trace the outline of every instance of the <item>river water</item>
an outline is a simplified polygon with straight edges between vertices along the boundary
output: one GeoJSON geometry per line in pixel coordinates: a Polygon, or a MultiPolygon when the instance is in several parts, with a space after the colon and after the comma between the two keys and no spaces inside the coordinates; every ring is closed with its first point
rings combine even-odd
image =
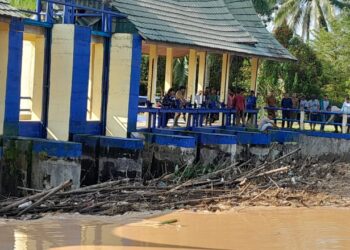
{"type": "Polygon", "coordinates": [[[74,215],[64,215],[48,217],[35,221],[10,221],[0,220],[0,250],[7,250],[108,250],[147,250],[151,249],[160,250],[209,250],[248,249],[315,249],[319,250],[340,249],[350,249],[350,209],[322,208],[306,209],[302,208],[253,208],[251,209],[236,209],[229,212],[219,213],[191,212],[182,211],[163,215],[151,216],[141,215],[110,217],[97,217],[74,215]]]}

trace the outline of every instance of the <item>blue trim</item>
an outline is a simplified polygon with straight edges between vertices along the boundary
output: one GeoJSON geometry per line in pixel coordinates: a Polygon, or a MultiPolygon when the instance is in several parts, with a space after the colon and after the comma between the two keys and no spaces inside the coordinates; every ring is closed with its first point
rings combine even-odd
{"type": "Polygon", "coordinates": [[[282,143],[291,142],[297,142],[299,141],[300,133],[298,132],[287,131],[271,130],[270,132],[271,136],[271,140],[274,142],[282,143]]]}
{"type": "Polygon", "coordinates": [[[213,134],[203,133],[200,135],[201,139],[201,144],[208,145],[232,145],[237,144],[237,140],[236,136],[232,135],[222,134],[213,134]]]}
{"type": "Polygon", "coordinates": [[[100,137],[99,136],[83,135],[74,135],[73,137],[73,141],[79,143],[80,143],[84,145],[94,146],[94,147],[99,144],[100,137]]]}
{"type": "Polygon", "coordinates": [[[160,145],[169,146],[173,146],[185,148],[195,148],[196,146],[196,139],[195,137],[183,136],[172,136],[156,134],[153,134],[153,143],[160,145]]]}
{"type": "Polygon", "coordinates": [[[109,38],[112,36],[110,35],[112,34],[101,31],[92,31],[92,35],[103,37],[109,38]]]}
{"type": "Polygon", "coordinates": [[[129,103],[127,132],[128,132],[129,136],[131,132],[135,132],[137,129],[138,105],[139,95],[140,82],[141,78],[141,72],[142,50],[142,40],[141,36],[137,34],[133,34],[132,47],[132,60],[131,69],[130,84],[129,103]]]}
{"type": "Polygon", "coordinates": [[[131,149],[135,150],[142,149],[144,148],[143,141],[138,139],[130,139],[111,137],[99,137],[100,139],[100,147],[111,147],[125,149],[131,149]]]}
{"type": "Polygon", "coordinates": [[[24,25],[21,19],[13,18],[10,23],[9,38],[8,62],[7,73],[5,104],[4,131],[4,135],[11,136],[17,136],[19,132],[19,124],[20,102],[21,82],[23,43],[23,37],[24,25]]]}
{"type": "Polygon", "coordinates": [[[90,65],[90,58],[91,36],[91,29],[88,27],[75,26],[74,39],[73,69],[72,84],[71,104],[70,109],[70,134],[85,134],[87,129],[87,120],[86,116],[87,110],[88,86],[89,79],[90,65]]]}
{"type": "Polygon", "coordinates": [[[38,138],[42,138],[43,130],[43,125],[41,122],[29,121],[21,121],[19,124],[19,136],[24,137],[38,138]]]}
{"type": "Polygon", "coordinates": [[[48,155],[49,157],[70,158],[77,158],[81,157],[82,153],[82,145],[79,143],[74,143],[55,141],[40,139],[34,139],[33,142],[33,152],[38,153],[44,153],[48,155]]]}
{"type": "Polygon", "coordinates": [[[3,147],[0,147],[0,160],[2,160],[3,156],[3,147]]]}
{"type": "Polygon", "coordinates": [[[30,19],[24,19],[24,21],[23,21],[25,25],[36,26],[38,27],[51,28],[53,27],[53,24],[52,23],[42,22],[36,20],[30,19]]]}

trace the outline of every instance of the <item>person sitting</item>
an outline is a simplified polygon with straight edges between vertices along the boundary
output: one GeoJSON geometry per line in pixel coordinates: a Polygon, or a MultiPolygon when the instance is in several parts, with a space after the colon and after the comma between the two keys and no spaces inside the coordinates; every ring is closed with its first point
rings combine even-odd
{"type": "Polygon", "coordinates": [[[282,110],[282,128],[286,127],[285,126],[286,119],[287,121],[287,128],[291,128],[291,120],[290,122],[291,116],[291,111],[287,109],[292,109],[293,107],[293,102],[291,98],[290,98],[288,93],[285,93],[283,99],[282,97],[281,106],[282,108],[288,110],[282,110]]]}
{"type": "MultiPolygon", "coordinates": [[[[175,90],[174,88],[170,88],[167,93],[164,97],[162,101],[162,108],[169,109],[176,108],[176,101],[175,94],[175,90]]],[[[169,119],[170,119],[174,118],[175,114],[173,113],[166,113],[165,120],[165,126],[167,126],[169,119]]]]}
{"type": "Polygon", "coordinates": [[[276,127],[276,125],[274,121],[272,116],[271,115],[267,117],[264,117],[261,119],[258,127],[259,131],[263,132],[267,131],[272,128],[276,127]]]}

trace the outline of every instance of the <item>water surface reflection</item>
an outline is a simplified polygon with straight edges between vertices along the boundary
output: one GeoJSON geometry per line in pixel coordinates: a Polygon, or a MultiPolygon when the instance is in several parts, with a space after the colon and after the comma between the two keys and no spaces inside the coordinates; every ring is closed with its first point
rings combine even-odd
{"type": "Polygon", "coordinates": [[[203,213],[178,212],[149,219],[143,219],[139,216],[125,216],[108,218],[104,217],[87,217],[71,215],[67,215],[28,222],[0,221],[0,250],[118,250],[122,249],[145,250],[153,249],[160,250],[217,250],[242,249],[350,249],[350,209],[308,209],[286,208],[260,208],[258,209],[246,209],[217,214],[203,213]],[[179,221],[173,224],[161,224],[161,222],[177,219],[179,221]]]}

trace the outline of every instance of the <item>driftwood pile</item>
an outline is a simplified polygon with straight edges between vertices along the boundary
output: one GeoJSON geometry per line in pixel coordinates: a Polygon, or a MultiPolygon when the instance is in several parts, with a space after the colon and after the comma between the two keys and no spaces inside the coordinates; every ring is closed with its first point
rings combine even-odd
{"type": "Polygon", "coordinates": [[[312,182],[304,181],[308,178],[304,176],[305,170],[310,171],[310,160],[297,161],[296,156],[301,149],[297,149],[272,162],[266,162],[258,166],[253,166],[250,160],[240,164],[234,164],[228,167],[219,169],[201,176],[186,180],[183,174],[170,174],[150,181],[136,182],[128,180],[111,181],[70,191],[66,191],[72,183],[68,181],[55,188],[46,191],[30,190],[25,191],[36,193],[24,198],[13,198],[0,201],[0,216],[20,218],[24,216],[39,215],[43,213],[59,212],[64,213],[75,213],[101,215],[114,215],[134,211],[149,211],[182,208],[207,208],[217,210],[219,204],[227,204],[231,207],[244,204],[251,205],[293,205],[297,204],[301,206],[320,205],[318,201],[313,202],[312,194],[306,197],[313,185],[317,185],[317,180],[312,182]]]}

